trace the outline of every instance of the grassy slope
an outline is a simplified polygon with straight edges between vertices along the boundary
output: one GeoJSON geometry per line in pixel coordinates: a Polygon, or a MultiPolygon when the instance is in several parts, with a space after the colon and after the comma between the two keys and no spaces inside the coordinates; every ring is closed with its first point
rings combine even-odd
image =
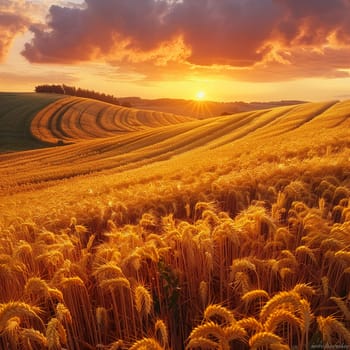
{"type": "MultiPolygon", "coordinates": [[[[22,276],[16,264],[10,266],[11,278],[4,272],[2,301],[21,300],[25,283],[29,276],[38,275],[63,292],[65,304],[73,315],[74,327],[67,325],[68,335],[93,346],[99,343],[108,344],[119,338],[125,339],[127,345],[140,338],[154,335],[153,325],[158,317],[166,322],[172,349],[180,349],[194,328],[200,324],[205,309],[210,302],[224,304],[237,319],[252,317],[263,324],[264,316],[255,311],[254,306],[242,303],[241,298],[248,290],[263,289],[269,297],[294,288],[297,283],[310,283],[317,294],[303,298],[304,307],[309,299],[313,315],[296,311],[301,331],[294,328],[273,330],[290,345],[320,344],[322,336],[322,317],[334,315],[348,328],[349,322],[330,297],[345,300],[350,285],[344,271],[350,267],[348,259],[349,233],[350,152],[349,147],[350,101],[307,104],[182,123],[154,128],[150,127],[100,139],[81,138],[75,122],[69,141],[76,143],[62,147],[0,155],[1,216],[0,221],[3,261],[8,256],[26,265],[27,272],[22,276]],[[122,283],[120,276],[127,279],[133,294],[138,283],[149,289],[154,300],[154,311],[146,317],[138,315],[129,296],[129,289],[115,285],[105,289],[106,283],[122,283]],[[101,331],[92,312],[98,306],[107,307],[112,329],[101,331]],[[79,277],[80,289],[68,285],[72,276],[79,277]],[[233,274],[234,268],[243,277],[242,272],[248,272],[247,280],[240,280],[233,274]],[[116,290],[123,304],[116,302],[108,290],[116,290]],[[305,335],[305,317],[310,317],[310,331],[305,335]],[[245,263],[251,271],[239,270],[240,261],[245,263]],[[110,271],[111,265],[119,267],[121,272],[110,271]],[[134,323],[129,329],[126,325],[131,319],[134,323]],[[114,319],[124,320],[122,324],[114,323],[114,319]],[[11,283],[18,285],[14,293],[11,283]]],[[[236,348],[246,350],[257,330],[246,329],[247,333],[236,348]]],[[[332,344],[344,344],[345,335],[333,334],[332,344]]],[[[71,348],[78,349],[79,345],[69,340],[71,348]]],[[[69,121],[61,120],[65,128],[69,121]]],[[[197,340],[194,333],[190,339],[197,340]]]]}
{"type": "Polygon", "coordinates": [[[37,140],[31,135],[30,130],[31,121],[40,110],[58,99],[62,98],[62,96],[49,94],[23,93],[0,93],[0,152],[9,151],[14,151],[44,147],[48,146],[37,140]]]}

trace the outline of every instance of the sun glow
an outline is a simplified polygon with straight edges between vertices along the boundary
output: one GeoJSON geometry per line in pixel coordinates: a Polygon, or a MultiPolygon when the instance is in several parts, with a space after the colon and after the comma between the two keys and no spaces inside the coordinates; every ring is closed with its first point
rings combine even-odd
{"type": "Polygon", "coordinates": [[[195,97],[197,101],[203,101],[206,95],[204,91],[199,91],[196,93],[196,97],[195,97]]]}

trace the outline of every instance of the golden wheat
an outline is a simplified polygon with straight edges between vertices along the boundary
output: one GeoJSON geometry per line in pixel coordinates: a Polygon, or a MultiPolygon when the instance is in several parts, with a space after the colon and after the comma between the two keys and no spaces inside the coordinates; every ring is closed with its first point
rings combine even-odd
{"type": "Polygon", "coordinates": [[[209,290],[208,283],[205,281],[201,281],[199,287],[199,294],[202,305],[204,308],[207,305],[208,301],[208,292],[209,294],[208,288],[209,290]]]}
{"type": "Polygon", "coordinates": [[[138,285],[134,290],[134,297],[136,310],[137,310],[139,314],[146,316],[150,314],[152,309],[153,301],[152,297],[150,293],[144,286],[140,285],[138,285]]]}
{"type": "Polygon", "coordinates": [[[48,342],[46,337],[40,332],[36,330],[31,328],[32,329],[22,329],[20,335],[20,336],[25,343],[32,342],[36,343],[37,344],[42,348],[44,348],[48,346],[48,342]]]}
{"type": "Polygon", "coordinates": [[[117,277],[119,278],[111,278],[100,282],[99,285],[101,289],[105,289],[114,290],[114,289],[123,287],[129,289],[130,289],[130,283],[127,278],[121,277],[117,277]]]}
{"type": "Polygon", "coordinates": [[[186,348],[229,349],[233,346],[247,348],[248,338],[253,347],[272,350],[298,346],[303,350],[315,345],[318,329],[313,320],[315,313],[327,339],[337,345],[346,343],[349,311],[345,296],[350,287],[348,279],[350,242],[348,160],[350,156],[348,103],[305,105],[204,120],[156,129],[155,125],[164,124],[155,114],[106,106],[97,118],[98,107],[91,102],[73,100],[46,111],[35,121],[37,136],[55,141],[59,135],[75,144],[26,152],[0,155],[0,286],[0,348],[45,348],[45,323],[48,344],[53,348],[65,347],[72,350],[102,348],[118,349],[137,348],[186,348]],[[26,302],[28,306],[9,312],[4,305],[7,301],[26,302]],[[333,311],[340,319],[328,319],[333,311]],[[202,310],[203,324],[197,324],[202,310]],[[87,110],[78,112],[83,105],[87,110]]]}
{"type": "Polygon", "coordinates": [[[64,304],[60,303],[58,303],[56,307],[56,316],[59,321],[62,322],[64,321],[70,324],[72,324],[72,318],[71,314],[69,310],[64,304]]]}
{"type": "Polygon", "coordinates": [[[280,324],[284,322],[288,323],[288,324],[300,329],[304,332],[305,326],[304,321],[298,317],[293,313],[287,310],[283,309],[279,310],[277,310],[270,315],[267,319],[264,324],[264,327],[267,332],[276,333],[276,330],[279,325],[280,324]]]}
{"type": "Polygon", "coordinates": [[[256,299],[269,299],[269,295],[265,290],[255,289],[244,294],[241,298],[244,303],[249,303],[256,299]]]}
{"type": "Polygon", "coordinates": [[[324,297],[326,297],[327,298],[329,294],[329,280],[327,276],[323,276],[321,279],[322,285],[322,289],[324,297]]]}
{"type": "Polygon", "coordinates": [[[282,338],[281,338],[273,333],[269,332],[259,332],[252,336],[249,340],[249,345],[251,350],[256,350],[260,348],[264,348],[268,347],[272,345],[278,345],[282,343],[282,338]]]}
{"type": "Polygon", "coordinates": [[[216,323],[212,321],[209,321],[205,323],[196,327],[192,330],[190,334],[189,339],[200,338],[207,338],[213,336],[220,342],[226,339],[225,331],[224,330],[221,326],[216,323]]]}
{"type": "Polygon", "coordinates": [[[125,345],[123,340],[119,340],[114,342],[110,345],[109,350],[120,350],[124,349],[124,345],[125,345]]]}
{"type": "Polygon", "coordinates": [[[332,316],[322,317],[324,316],[321,316],[317,317],[317,322],[324,341],[327,344],[336,344],[333,340],[332,334],[335,334],[338,338],[339,339],[335,342],[345,340],[348,345],[350,345],[350,332],[342,323],[332,316]]]}
{"type": "Polygon", "coordinates": [[[25,296],[29,297],[29,299],[41,297],[45,300],[49,298],[54,298],[60,301],[63,301],[63,296],[62,292],[55,288],[50,288],[46,281],[45,281],[40,278],[36,277],[31,277],[33,278],[28,279],[25,286],[24,293],[25,296]]]}
{"type": "Polygon", "coordinates": [[[237,324],[233,324],[224,328],[225,338],[227,343],[231,342],[233,340],[238,340],[242,342],[246,342],[247,333],[244,328],[240,325],[236,323],[237,324]]]}
{"type": "Polygon", "coordinates": [[[310,286],[304,283],[298,283],[300,284],[296,284],[292,290],[293,291],[297,293],[302,296],[311,297],[316,294],[315,289],[310,286]]]}
{"type": "Polygon", "coordinates": [[[330,297],[330,300],[334,301],[337,305],[344,315],[346,320],[349,321],[350,321],[350,310],[347,306],[344,300],[338,297],[330,297]]]}
{"type": "Polygon", "coordinates": [[[215,342],[207,338],[203,337],[198,337],[190,339],[186,347],[186,349],[197,349],[199,348],[205,350],[214,350],[218,349],[218,344],[215,342]]]}
{"type": "Polygon", "coordinates": [[[276,308],[285,306],[283,305],[285,304],[291,304],[293,307],[295,311],[300,309],[302,305],[301,302],[301,298],[299,294],[293,291],[283,291],[278,293],[267,302],[263,307],[260,313],[260,318],[263,320],[267,319],[268,315],[270,315],[276,308]]]}
{"type": "Polygon", "coordinates": [[[129,349],[130,350],[164,350],[164,349],[155,339],[151,338],[144,338],[140,340],[139,340],[132,345],[129,349]]]}
{"type": "Polygon", "coordinates": [[[41,309],[37,307],[29,305],[23,302],[10,302],[5,304],[0,304],[0,333],[6,326],[8,321],[14,317],[17,317],[21,319],[25,319],[32,318],[38,320],[42,323],[41,319],[38,315],[41,313],[41,309]]]}
{"type": "Polygon", "coordinates": [[[212,319],[212,318],[216,320],[218,317],[221,321],[220,323],[228,325],[232,324],[235,320],[234,316],[232,312],[226,308],[220,305],[213,305],[215,304],[207,306],[207,307],[204,312],[204,319],[208,321],[212,319]]]}
{"type": "Polygon", "coordinates": [[[52,318],[49,322],[47,326],[46,333],[46,337],[48,345],[49,350],[52,350],[61,349],[61,344],[65,344],[67,343],[67,339],[66,332],[60,321],[56,318],[52,318]]]}
{"type": "Polygon", "coordinates": [[[155,327],[155,337],[158,341],[161,346],[165,348],[169,347],[168,346],[168,332],[167,327],[164,322],[164,321],[158,319],[155,324],[154,329],[155,327]]]}
{"type": "Polygon", "coordinates": [[[264,327],[262,323],[257,320],[256,318],[252,317],[246,317],[242,319],[238,321],[237,320],[237,325],[239,325],[246,330],[252,331],[255,333],[257,333],[263,331],[264,327]]]}

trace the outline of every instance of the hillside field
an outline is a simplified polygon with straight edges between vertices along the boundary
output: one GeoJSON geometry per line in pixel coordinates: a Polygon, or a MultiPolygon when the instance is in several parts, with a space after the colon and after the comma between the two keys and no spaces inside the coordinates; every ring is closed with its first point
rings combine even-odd
{"type": "Polygon", "coordinates": [[[115,349],[198,349],[237,350],[300,349],[350,347],[350,101],[332,101],[285,106],[204,119],[167,113],[121,107],[82,98],[64,96],[0,94],[0,315],[0,349],[115,349]]]}

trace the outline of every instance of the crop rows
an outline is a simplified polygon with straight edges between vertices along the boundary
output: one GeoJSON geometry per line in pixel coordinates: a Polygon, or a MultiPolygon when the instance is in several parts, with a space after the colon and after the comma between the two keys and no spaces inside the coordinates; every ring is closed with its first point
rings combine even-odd
{"type": "Polygon", "coordinates": [[[61,97],[60,95],[42,94],[30,94],[0,93],[0,152],[16,150],[22,150],[43,147],[42,143],[31,136],[30,129],[31,121],[40,110],[61,97]]]}
{"type": "MultiPolygon", "coordinates": [[[[280,192],[267,181],[266,186],[254,187],[254,179],[236,179],[231,188],[212,184],[214,190],[190,193],[184,198],[173,189],[172,197],[153,200],[153,207],[145,210],[146,203],[138,197],[139,202],[128,208],[127,203],[109,201],[105,206],[101,205],[102,195],[92,193],[89,199],[76,204],[72,212],[67,212],[63,205],[63,197],[56,198],[56,212],[49,213],[47,218],[32,215],[31,221],[12,216],[10,225],[1,230],[1,298],[0,317],[2,328],[0,340],[4,348],[18,349],[47,348],[92,349],[98,345],[112,349],[140,349],[147,343],[149,348],[164,349],[231,348],[245,349],[276,344],[284,348],[295,346],[300,349],[319,344],[345,345],[349,343],[349,252],[350,235],[349,180],[340,164],[338,168],[317,167],[315,161],[311,177],[292,181],[294,175],[291,171],[280,174],[280,182],[285,184],[280,192]],[[183,217],[172,215],[171,205],[184,206],[183,217]],[[133,224],[122,224],[126,221],[132,222],[132,208],[139,209],[140,218],[133,224]]],[[[117,198],[111,192],[108,198],[117,198]]],[[[71,198],[78,199],[76,192],[71,198]]],[[[151,197],[157,193],[147,192],[151,197]]]]}
{"type": "MultiPolygon", "coordinates": [[[[349,102],[331,102],[245,113],[154,128],[149,126],[115,136],[82,141],[94,128],[79,132],[81,122],[52,123],[73,129],[68,139],[75,144],[43,150],[35,150],[0,156],[1,199],[0,208],[0,348],[9,349],[199,349],[304,349],[329,346],[342,347],[350,346],[350,195],[349,102]]],[[[96,125],[108,122],[97,117],[96,125]]]]}
{"type": "MultiPolygon", "coordinates": [[[[42,134],[36,135],[43,140],[57,142],[52,130],[60,130],[60,137],[65,129],[66,141],[75,143],[64,147],[49,148],[44,150],[23,152],[19,155],[13,154],[0,155],[0,175],[10,181],[12,190],[29,183],[34,185],[43,181],[54,181],[69,177],[104,171],[122,171],[178,156],[187,152],[192,152],[194,158],[212,150],[215,158],[218,153],[241,157],[241,155],[251,151],[252,143],[264,153],[270,152],[273,159],[273,153],[293,154],[294,142],[300,152],[302,146],[306,154],[312,145],[321,150],[346,147],[348,118],[348,102],[308,104],[295,107],[283,107],[265,111],[241,113],[236,115],[184,122],[155,128],[157,124],[151,113],[144,121],[145,125],[144,130],[125,131],[116,136],[99,138],[92,138],[103,133],[97,123],[92,122],[85,130],[80,130],[76,121],[72,122],[70,118],[59,118],[59,124],[51,107],[62,111],[64,106],[73,104],[72,108],[78,104],[92,102],[72,99],[57,101],[54,106],[48,106],[47,116],[52,115],[47,119],[42,119],[39,114],[35,119],[35,123],[39,123],[42,127],[35,129],[42,134]],[[10,177],[6,176],[15,164],[17,171],[10,177]],[[303,140],[301,134],[307,135],[307,139],[303,140]],[[35,168],[30,166],[28,172],[28,164],[35,164],[35,168]],[[272,151],[264,151],[271,147],[272,151]],[[339,137],[340,143],[336,145],[339,137]]],[[[118,109],[118,113],[127,111],[138,115],[138,110],[118,109]]],[[[71,116],[73,112],[67,107],[67,114],[71,116]]],[[[8,188],[8,182],[0,187],[8,188]]]]}
{"type": "Polygon", "coordinates": [[[124,133],[179,123],[191,120],[193,119],[189,117],[177,116],[173,114],[158,112],[136,110],[87,99],[70,97],[58,101],[41,110],[34,119],[31,125],[31,131],[34,136],[42,141],[55,144],[59,141],[72,142],[77,142],[82,140],[109,137],[124,133]]]}

